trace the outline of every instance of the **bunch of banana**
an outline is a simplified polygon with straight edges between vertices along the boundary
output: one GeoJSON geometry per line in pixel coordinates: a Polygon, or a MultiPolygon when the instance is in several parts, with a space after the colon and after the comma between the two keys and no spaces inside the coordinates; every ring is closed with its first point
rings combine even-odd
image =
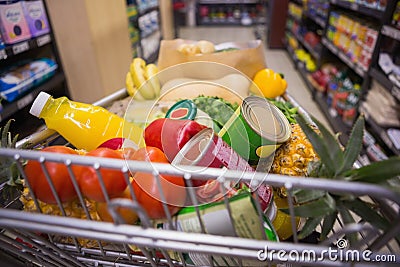
{"type": "Polygon", "coordinates": [[[182,44],[178,47],[178,51],[185,55],[207,54],[210,54],[215,52],[215,47],[213,43],[209,41],[203,40],[201,40],[195,43],[186,43],[182,44]]]}
{"type": "Polygon", "coordinates": [[[155,75],[158,73],[158,69],[156,65],[152,63],[150,64],[146,64],[145,60],[138,57],[133,59],[130,65],[130,69],[126,76],[126,87],[128,94],[137,100],[148,100],[157,98],[160,94],[161,85],[158,79],[155,75]]]}

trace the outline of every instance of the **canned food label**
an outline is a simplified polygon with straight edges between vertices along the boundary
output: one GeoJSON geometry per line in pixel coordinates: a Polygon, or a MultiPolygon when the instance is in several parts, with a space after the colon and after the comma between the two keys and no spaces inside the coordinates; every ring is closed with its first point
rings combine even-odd
{"type": "MultiPolygon", "coordinates": [[[[201,220],[208,234],[227,236],[233,236],[237,235],[238,237],[262,240],[266,238],[270,241],[278,241],[278,237],[270,221],[266,216],[262,216],[262,221],[261,221],[254,204],[251,194],[247,193],[243,193],[238,195],[234,196],[229,199],[229,204],[231,211],[232,221],[229,215],[229,211],[226,208],[224,201],[200,205],[199,208],[201,218],[197,217],[197,213],[195,207],[187,207],[182,209],[178,214],[174,222],[177,230],[185,232],[195,232],[200,233],[201,229],[200,220],[201,220]]],[[[195,265],[206,266],[211,266],[209,259],[206,255],[193,252],[187,253],[190,259],[195,265]]],[[[230,262],[230,266],[238,266],[234,259],[227,257],[213,257],[214,264],[218,266],[227,266],[226,263],[230,262]]],[[[254,261],[249,261],[243,266],[256,266],[254,261]]],[[[168,222],[163,225],[163,229],[169,229],[168,222]]],[[[171,257],[175,259],[179,259],[179,255],[172,254],[171,257]]]]}
{"type": "Polygon", "coordinates": [[[232,150],[232,148],[227,145],[220,137],[216,136],[217,141],[212,153],[222,164],[224,166],[228,169],[232,170],[249,171],[254,172],[254,169],[250,166],[246,160],[245,160],[232,150]]]}

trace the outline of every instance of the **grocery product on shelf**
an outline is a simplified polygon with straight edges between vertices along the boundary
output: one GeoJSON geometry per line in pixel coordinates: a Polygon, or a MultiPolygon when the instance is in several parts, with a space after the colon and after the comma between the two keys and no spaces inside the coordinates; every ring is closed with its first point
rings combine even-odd
{"type": "Polygon", "coordinates": [[[6,44],[13,44],[31,38],[31,33],[24,15],[24,11],[23,9],[22,2],[2,2],[0,5],[0,30],[6,44]]]}
{"type": "Polygon", "coordinates": [[[5,70],[0,74],[0,94],[1,98],[9,102],[12,102],[24,95],[28,91],[37,85],[48,79],[54,75],[58,67],[58,66],[54,60],[46,58],[39,59],[21,62],[18,65],[12,66],[5,70]]]}
{"type": "Polygon", "coordinates": [[[400,128],[400,108],[397,102],[392,95],[379,84],[377,82],[373,82],[371,88],[368,92],[364,102],[362,102],[361,106],[361,110],[365,113],[367,118],[372,118],[376,123],[385,128],[390,127],[400,128]]]}
{"type": "Polygon", "coordinates": [[[379,54],[379,56],[378,63],[380,68],[381,68],[386,75],[388,79],[392,82],[394,86],[400,88],[400,65],[394,63],[394,55],[389,55],[389,53],[385,53],[383,52],[379,54]]]}
{"type": "Polygon", "coordinates": [[[327,88],[329,83],[337,73],[339,71],[338,70],[337,66],[333,64],[328,63],[323,65],[322,64],[321,68],[309,75],[308,78],[316,90],[323,92],[323,93],[327,91],[327,88]]]}
{"type": "Polygon", "coordinates": [[[343,0],[343,2],[346,2],[355,3],[359,5],[367,7],[372,9],[383,10],[386,8],[387,2],[386,0],[367,0],[369,1],[363,0],[343,0]]]}
{"type": "Polygon", "coordinates": [[[34,37],[39,36],[44,34],[50,32],[50,28],[45,9],[42,0],[37,0],[33,1],[22,1],[22,3],[26,20],[30,30],[30,32],[33,38],[34,37]]]}
{"type": "Polygon", "coordinates": [[[352,61],[362,66],[364,70],[368,69],[371,61],[372,55],[378,36],[378,31],[375,29],[364,20],[351,18],[350,15],[341,12],[331,11],[329,19],[329,25],[327,29],[327,38],[337,47],[344,52],[347,57],[352,61]]]}
{"type": "Polygon", "coordinates": [[[397,2],[396,8],[393,14],[391,24],[396,27],[399,28],[400,28],[400,2],[397,2]]]}
{"type": "Polygon", "coordinates": [[[306,51],[307,50],[301,49],[296,49],[294,52],[297,60],[298,60],[303,63],[304,63],[305,69],[309,72],[313,72],[316,70],[317,66],[317,65],[311,54],[306,51]]]}
{"type": "Polygon", "coordinates": [[[352,125],[357,115],[357,109],[361,92],[360,91],[360,84],[359,84],[351,79],[345,70],[340,70],[333,76],[331,81],[327,84],[327,102],[330,107],[341,117],[343,122],[348,125],[352,125]]]}
{"type": "Polygon", "coordinates": [[[45,92],[41,92],[31,106],[30,113],[35,116],[44,119],[48,128],[58,131],[61,135],[78,149],[83,149],[90,151],[96,148],[104,142],[112,138],[119,137],[127,138],[133,142],[133,146],[137,147],[142,145],[142,128],[133,123],[128,122],[102,107],[70,100],[66,97],[54,98],[45,92]]]}
{"type": "Polygon", "coordinates": [[[302,16],[303,8],[298,5],[291,2],[288,5],[288,13],[292,16],[298,20],[300,20],[302,16]]]}

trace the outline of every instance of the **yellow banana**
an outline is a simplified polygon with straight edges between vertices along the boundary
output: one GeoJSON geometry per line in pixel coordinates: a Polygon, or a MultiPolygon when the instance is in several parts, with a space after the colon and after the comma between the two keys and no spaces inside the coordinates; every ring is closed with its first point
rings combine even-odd
{"type": "Polygon", "coordinates": [[[155,95],[154,91],[152,87],[149,83],[146,83],[146,78],[145,74],[146,62],[141,58],[134,58],[130,66],[130,73],[131,73],[134,85],[137,87],[142,97],[146,99],[154,99],[155,95]]]}
{"type": "Polygon", "coordinates": [[[160,95],[161,87],[159,80],[157,76],[155,76],[158,72],[159,71],[157,66],[156,65],[151,63],[152,64],[147,64],[145,70],[145,75],[146,79],[151,86],[152,86],[155,97],[157,97],[160,95]]]}
{"type": "Polygon", "coordinates": [[[131,73],[129,71],[126,76],[126,82],[125,80],[126,88],[126,89],[129,95],[133,97],[135,99],[140,100],[144,100],[140,93],[136,87],[133,82],[131,73]]]}

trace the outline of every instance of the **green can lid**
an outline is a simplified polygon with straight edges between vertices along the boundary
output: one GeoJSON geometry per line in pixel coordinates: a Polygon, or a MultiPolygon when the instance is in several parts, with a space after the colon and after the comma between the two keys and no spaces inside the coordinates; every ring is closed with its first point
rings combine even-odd
{"type": "Polygon", "coordinates": [[[165,117],[168,118],[182,120],[180,119],[185,119],[194,120],[197,114],[197,108],[194,102],[188,99],[184,99],[186,100],[181,100],[175,103],[167,112],[165,117]]]}

